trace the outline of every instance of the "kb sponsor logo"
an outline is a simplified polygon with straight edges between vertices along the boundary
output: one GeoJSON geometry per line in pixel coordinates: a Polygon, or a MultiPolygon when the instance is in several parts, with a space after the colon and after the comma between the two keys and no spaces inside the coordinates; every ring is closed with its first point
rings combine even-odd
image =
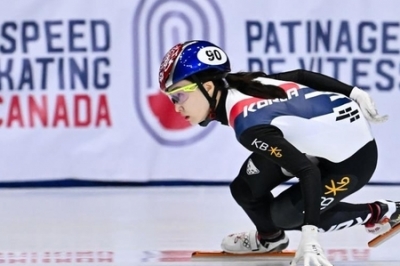
{"type": "Polygon", "coordinates": [[[211,41],[225,48],[225,34],[224,23],[221,10],[214,0],[197,1],[193,0],[141,0],[135,11],[133,21],[132,33],[133,41],[132,45],[133,55],[133,89],[134,95],[133,108],[143,126],[155,140],[164,145],[179,146],[191,144],[201,139],[213,130],[216,124],[212,123],[206,128],[191,125],[176,112],[173,105],[168,98],[160,92],[158,81],[159,66],[163,57],[169,49],[178,43],[194,39],[211,41]]]}

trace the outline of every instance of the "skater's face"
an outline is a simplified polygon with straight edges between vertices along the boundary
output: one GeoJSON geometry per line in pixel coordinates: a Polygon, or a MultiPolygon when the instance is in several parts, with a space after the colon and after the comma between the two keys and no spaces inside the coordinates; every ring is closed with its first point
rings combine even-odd
{"type": "MultiPolygon", "coordinates": [[[[187,121],[194,125],[199,123],[205,120],[209,112],[209,104],[207,100],[203,94],[198,88],[197,84],[187,80],[183,80],[173,85],[167,89],[166,93],[174,104],[176,112],[180,113],[187,121]]],[[[203,83],[203,87],[205,88],[209,95],[211,95],[214,89],[213,83],[211,81],[203,83]]]]}

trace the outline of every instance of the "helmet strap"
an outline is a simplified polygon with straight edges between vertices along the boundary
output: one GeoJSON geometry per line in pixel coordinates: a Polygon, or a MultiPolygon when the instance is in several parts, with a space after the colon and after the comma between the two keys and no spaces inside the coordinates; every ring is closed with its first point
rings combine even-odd
{"type": "Polygon", "coordinates": [[[212,96],[209,95],[207,91],[204,87],[203,85],[198,78],[194,75],[192,77],[194,81],[198,86],[200,90],[208,101],[210,106],[210,110],[213,111],[215,110],[217,100],[216,102],[216,100],[218,91],[216,87],[214,89],[212,96]]]}
{"type": "Polygon", "coordinates": [[[200,125],[205,126],[212,120],[216,117],[215,111],[217,100],[216,100],[218,92],[218,90],[215,86],[212,96],[209,95],[207,91],[204,87],[202,83],[200,81],[196,76],[197,75],[193,75],[192,77],[194,81],[198,86],[200,90],[208,101],[210,106],[209,113],[207,117],[204,121],[200,123],[200,125]]]}

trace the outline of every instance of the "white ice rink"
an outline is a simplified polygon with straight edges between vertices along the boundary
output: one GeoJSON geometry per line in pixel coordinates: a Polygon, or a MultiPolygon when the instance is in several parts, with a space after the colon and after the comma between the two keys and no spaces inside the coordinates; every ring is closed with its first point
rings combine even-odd
{"type": "MultiPolygon", "coordinates": [[[[289,265],[288,259],[270,261],[264,258],[226,259],[213,259],[191,260],[190,253],[196,250],[219,250],[220,241],[227,234],[251,229],[252,225],[241,209],[236,205],[231,197],[227,186],[219,187],[158,187],[136,188],[86,188],[42,189],[0,189],[0,265],[84,265],[109,266],[162,265],[246,266],[289,265]]],[[[396,265],[400,265],[400,234],[375,249],[368,249],[367,242],[373,237],[364,231],[362,226],[332,233],[321,234],[320,241],[334,265],[396,265]]],[[[370,186],[349,198],[349,202],[370,202],[380,198],[391,199],[400,199],[400,187],[384,187],[370,186]]],[[[296,232],[289,232],[291,243],[288,249],[296,249],[300,234],[296,232]]],[[[287,187],[279,187],[276,193],[287,187]]]]}

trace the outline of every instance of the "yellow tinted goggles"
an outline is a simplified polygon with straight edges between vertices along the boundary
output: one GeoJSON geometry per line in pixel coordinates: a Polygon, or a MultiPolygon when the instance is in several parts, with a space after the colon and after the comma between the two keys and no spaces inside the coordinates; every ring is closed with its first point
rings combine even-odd
{"type": "Polygon", "coordinates": [[[189,97],[190,96],[186,93],[188,92],[192,92],[196,90],[198,86],[197,85],[196,83],[192,83],[185,86],[180,87],[170,90],[172,91],[167,91],[165,92],[170,99],[174,104],[183,104],[189,97]]]}
{"type": "Polygon", "coordinates": [[[192,92],[196,90],[197,88],[197,84],[195,83],[191,83],[193,84],[190,84],[180,87],[173,89],[169,91],[166,91],[166,94],[169,95],[175,94],[175,93],[183,91],[181,92],[192,92]]]}

